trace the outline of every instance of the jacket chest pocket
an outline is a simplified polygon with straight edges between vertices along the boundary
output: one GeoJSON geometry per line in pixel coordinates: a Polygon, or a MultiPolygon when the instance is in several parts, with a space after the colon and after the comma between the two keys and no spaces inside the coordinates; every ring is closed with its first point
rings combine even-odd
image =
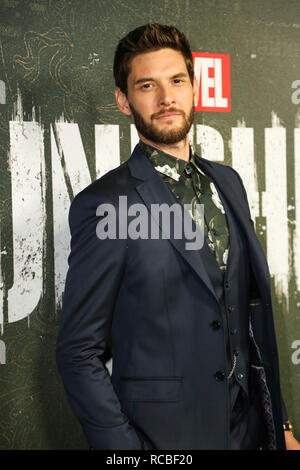
{"type": "Polygon", "coordinates": [[[136,402],[179,402],[182,398],[182,393],[183,377],[166,377],[120,377],[120,393],[122,398],[127,401],[136,402]]]}

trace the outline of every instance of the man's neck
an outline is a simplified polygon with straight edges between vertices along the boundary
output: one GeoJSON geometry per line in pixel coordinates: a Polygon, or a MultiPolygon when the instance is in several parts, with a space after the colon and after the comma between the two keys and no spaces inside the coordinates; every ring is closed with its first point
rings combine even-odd
{"type": "Polygon", "coordinates": [[[182,159],[186,161],[189,161],[190,154],[189,145],[188,134],[185,139],[177,143],[170,145],[163,144],[152,142],[153,141],[147,139],[139,133],[138,134],[140,139],[146,144],[147,144],[175,157],[178,158],[182,159]]]}

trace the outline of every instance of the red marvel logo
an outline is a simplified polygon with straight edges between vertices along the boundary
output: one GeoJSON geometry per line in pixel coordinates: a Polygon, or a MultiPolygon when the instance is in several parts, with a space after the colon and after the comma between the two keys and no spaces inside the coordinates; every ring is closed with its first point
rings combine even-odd
{"type": "Polygon", "coordinates": [[[194,60],[194,70],[199,86],[199,100],[195,108],[196,111],[217,111],[228,112],[231,110],[230,89],[230,54],[201,53],[197,52],[192,52],[194,60]]]}

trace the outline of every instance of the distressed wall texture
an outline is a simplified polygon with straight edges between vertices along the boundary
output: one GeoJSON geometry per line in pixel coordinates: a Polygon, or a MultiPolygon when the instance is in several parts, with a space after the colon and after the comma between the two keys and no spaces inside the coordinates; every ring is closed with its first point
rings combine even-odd
{"type": "Polygon", "coordinates": [[[119,39],[130,30],[149,21],[175,25],[189,36],[193,52],[230,53],[231,112],[198,112],[190,135],[196,151],[205,157],[234,166],[244,180],[257,233],[268,258],[272,279],[272,292],[280,357],[282,386],[290,418],[294,422],[296,434],[300,439],[300,322],[300,110],[297,90],[300,86],[300,5],[298,1],[270,0],[245,2],[241,0],[158,0],[147,1],[122,0],[0,0],[0,187],[1,232],[0,327],[0,449],[85,449],[87,445],[77,421],[69,407],[55,363],[55,348],[69,247],[68,210],[73,196],[89,183],[128,158],[136,140],[135,130],[130,121],[115,106],[112,67],[114,50],[119,39]]]}

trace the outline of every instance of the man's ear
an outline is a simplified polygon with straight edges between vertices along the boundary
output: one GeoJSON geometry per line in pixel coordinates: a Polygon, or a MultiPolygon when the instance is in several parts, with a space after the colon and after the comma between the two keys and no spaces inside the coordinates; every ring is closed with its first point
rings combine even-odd
{"type": "Polygon", "coordinates": [[[115,90],[115,96],[117,105],[120,111],[126,115],[130,116],[132,114],[130,108],[128,100],[125,94],[126,93],[123,93],[119,87],[116,87],[115,90]]]}
{"type": "Polygon", "coordinates": [[[198,82],[195,75],[194,76],[194,83],[193,88],[194,102],[194,106],[197,106],[199,99],[199,87],[198,82]]]}

